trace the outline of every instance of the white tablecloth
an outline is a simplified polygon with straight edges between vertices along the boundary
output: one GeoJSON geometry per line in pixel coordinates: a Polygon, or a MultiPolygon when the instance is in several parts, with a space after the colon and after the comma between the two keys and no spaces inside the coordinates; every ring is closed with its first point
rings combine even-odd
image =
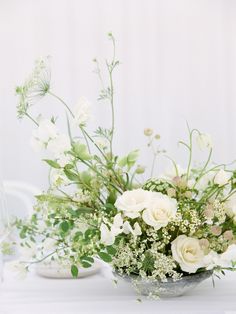
{"type": "Polygon", "coordinates": [[[13,278],[7,275],[0,289],[0,314],[50,314],[105,313],[109,314],[118,313],[122,313],[148,314],[146,313],[169,314],[236,314],[236,273],[228,273],[225,277],[220,280],[216,280],[216,287],[213,289],[211,278],[200,284],[197,288],[187,295],[178,298],[157,300],[148,300],[146,299],[139,303],[133,289],[128,283],[120,282],[115,286],[102,272],[93,276],[79,279],[47,279],[39,277],[35,275],[29,275],[24,281],[17,281],[13,278]]]}

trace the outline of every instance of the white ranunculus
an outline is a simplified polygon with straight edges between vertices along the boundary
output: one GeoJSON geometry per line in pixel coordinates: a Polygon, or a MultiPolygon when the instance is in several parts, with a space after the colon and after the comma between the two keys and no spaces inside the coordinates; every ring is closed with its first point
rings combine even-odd
{"type": "Polygon", "coordinates": [[[182,270],[189,273],[195,273],[199,268],[203,267],[204,263],[203,262],[204,257],[204,253],[201,247],[198,239],[190,237],[188,237],[185,235],[180,235],[172,242],[171,247],[172,255],[174,259],[174,260],[178,262],[182,270]]]}
{"type": "Polygon", "coordinates": [[[74,110],[75,121],[75,125],[80,126],[85,126],[87,123],[90,117],[90,113],[91,109],[90,103],[88,101],[85,97],[80,97],[82,98],[79,98],[78,102],[75,107],[74,110]]]}
{"type": "Polygon", "coordinates": [[[132,227],[128,221],[126,221],[123,226],[123,231],[125,234],[129,234],[130,233],[134,235],[134,236],[138,236],[142,234],[142,232],[139,224],[136,221],[133,227],[132,229],[132,227]]]}
{"type": "Polygon", "coordinates": [[[202,133],[198,134],[198,135],[196,139],[197,144],[200,149],[203,150],[207,148],[212,148],[213,146],[213,144],[212,139],[210,135],[205,133],[202,133]]]}
{"type": "Polygon", "coordinates": [[[70,150],[71,148],[71,144],[70,139],[67,135],[63,134],[61,134],[59,135],[53,139],[50,140],[47,146],[48,151],[50,151],[56,157],[57,157],[66,152],[70,150]]]}
{"type": "Polygon", "coordinates": [[[150,202],[151,198],[151,192],[141,189],[134,189],[136,190],[127,191],[117,198],[115,205],[117,209],[123,211],[125,216],[132,218],[136,218],[140,216],[140,212],[146,208],[147,208],[150,202]]]}
{"type": "Polygon", "coordinates": [[[218,171],[214,178],[214,183],[220,185],[218,186],[222,186],[226,184],[227,184],[231,176],[230,174],[226,172],[222,169],[218,171]]]}
{"type": "Polygon", "coordinates": [[[101,243],[105,244],[103,245],[108,245],[108,246],[113,244],[115,240],[115,237],[113,233],[103,222],[100,227],[101,239],[100,238],[101,243]]]}
{"type": "Polygon", "coordinates": [[[31,143],[32,148],[36,151],[39,151],[46,147],[47,143],[52,139],[56,138],[57,136],[57,129],[54,123],[47,119],[44,119],[39,122],[39,126],[33,131],[30,143],[31,143]]]}
{"type": "Polygon", "coordinates": [[[146,224],[152,226],[157,230],[161,228],[166,226],[175,216],[177,211],[177,203],[175,199],[168,197],[168,196],[158,192],[152,192],[152,199],[150,203],[147,208],[143,212],[142,217],[146,224]]]}

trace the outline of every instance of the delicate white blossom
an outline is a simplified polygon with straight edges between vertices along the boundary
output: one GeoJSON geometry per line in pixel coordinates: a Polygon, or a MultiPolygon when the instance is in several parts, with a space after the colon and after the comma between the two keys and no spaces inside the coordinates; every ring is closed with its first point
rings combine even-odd
{"type": "Polygon", "coordinates": [[[57,129],[54,123],[52,122],[48,119],[44,119],[39,122],[39,126],[33,131],[31,139],[31,145],[35,151],[39,151],[44,148],[45,148],[48,143],[51,139],[55,139],[57,136],[57,129]]]}
{"type": "Polygon", "coordinates": [[[110,231],[106,224],[102,223],[100,227],[101,239],[100,238],[101,243],[105,244],[103,245],[108,245],[108,246],[113,244],[115,240],[115,236],[111,230],[110,231]]]}
{"type": "Polygon", "coordinates": [[[85,97],[80,97],[82,98],[79,98],[78,102],[75,107],[74,110],[75,121],[75,125],[80,126],[85,126],[87,123],[90,117],[90,113],[91,109],[90,103],[88,101],[85,97]]]}
{"type": "Polygon", "coordinates": [[[56,158],[62,154],[70,150],[71,148],[71,144],[69,136],[68,136],[64,134],[59,134],[61,135],[58,135],[54,138],[49,141],[47,148],[56,158]]]}
{"type": "Polygon", "coordinates": [[[205,133],[199,133],[196,139],[197,144],[199,148],[199,149],[203,150],[208,148],[212,148],[213,146],[213,144],[212,139],[210,135],[205,133]]]}
{"type": "Polygon", "coordinates": [[[218,186],[222,186],[226,184],[227,184],[231,176],[230,174],[226,172],[222,169],[218,171],[214,178],[214,183],[220,185],[218,186]]]}
{"type": "Polygon", "coordinates": [[[130,233],[135,236],[138,236],[142,234],[142,231],[139,224],[136,221],[133,227],[132,229],[132,227],[128,221],[126,221],[123,226],[123,231],[125,234],[129,234],[130,233]]]}

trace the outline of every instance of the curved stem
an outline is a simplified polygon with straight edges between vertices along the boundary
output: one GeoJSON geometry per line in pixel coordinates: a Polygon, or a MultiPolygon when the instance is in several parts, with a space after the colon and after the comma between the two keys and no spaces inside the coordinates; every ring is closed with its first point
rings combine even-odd
{"type": "Polygon", "coordinates": [[[48,95],[49,94],[54,97],[62,103],[67,109],[73,118],[75,117],[69,106],[65,103],[66,102],[62,100],[64,99],[62,99],[58,96],[52,92],[50,91],[48,91],[48,95]]]}

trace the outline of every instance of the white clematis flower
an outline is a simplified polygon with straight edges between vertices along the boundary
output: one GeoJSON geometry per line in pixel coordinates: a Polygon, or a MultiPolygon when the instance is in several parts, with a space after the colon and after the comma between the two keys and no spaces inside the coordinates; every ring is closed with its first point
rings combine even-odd
{"type": "Polygon", "coordinates": [[[158,192],[152,192],[152,199],[150,203],[147,208],[143,211],[142,217],[146,224],[147,224],[153,227],[157,230],[163,227],[167,226],[168,223],[175,217],[177,210],[177,203],[175,199],[168,197],[168,196],[158,192]]]}
{"type": "Polygon", "coordinates": [[[198,134],[198,135],[196,139],[197,144],[200,150],[204,150],[208,148],[208,149],[213,147],[213,143],[212,139],[210,135],[205,133],[202,133],[198,134]]]}
{"type": "Polygon", "coordinates": [[[151,192],[141,189],[134,189],[136,190],[127,191],[117,198],[115,205],[117,209],[123,211],[125,216],[132,218],[136,218],[140,216],[140,212],[144,209],[147,208],[150,202],[151,198],[151,192]]]}
{"type": "Polygon", "coordinates": [[[174,259],[174,260],[178,262],[182,270],[189,273],[195,273],[199,268],[203,267],[204,263],[204,253],[201,247],[198,239],[190,237],[188,237],[185,235],[180,235],[172,242],[171,247],[172,255],[174,259]]]}
{"type": "Polygon", "coordinates": [[[226,184],[227,184],[231,176],[230,174],[226,172],[222,169],[218,171],[214,178],[214,183],[220,185],[218,186],[222,186],[226,184]]]}
{"type": "Polygon", "coordinates": [[[90,117],[91,108],[90,104],[86,98],[84,97],[80,97],[82,98],[79,98],[78,102],[75,107],[74,110],[75,121],[75,125],[80,126],[85,126],[87,123],[90,117]]]}

